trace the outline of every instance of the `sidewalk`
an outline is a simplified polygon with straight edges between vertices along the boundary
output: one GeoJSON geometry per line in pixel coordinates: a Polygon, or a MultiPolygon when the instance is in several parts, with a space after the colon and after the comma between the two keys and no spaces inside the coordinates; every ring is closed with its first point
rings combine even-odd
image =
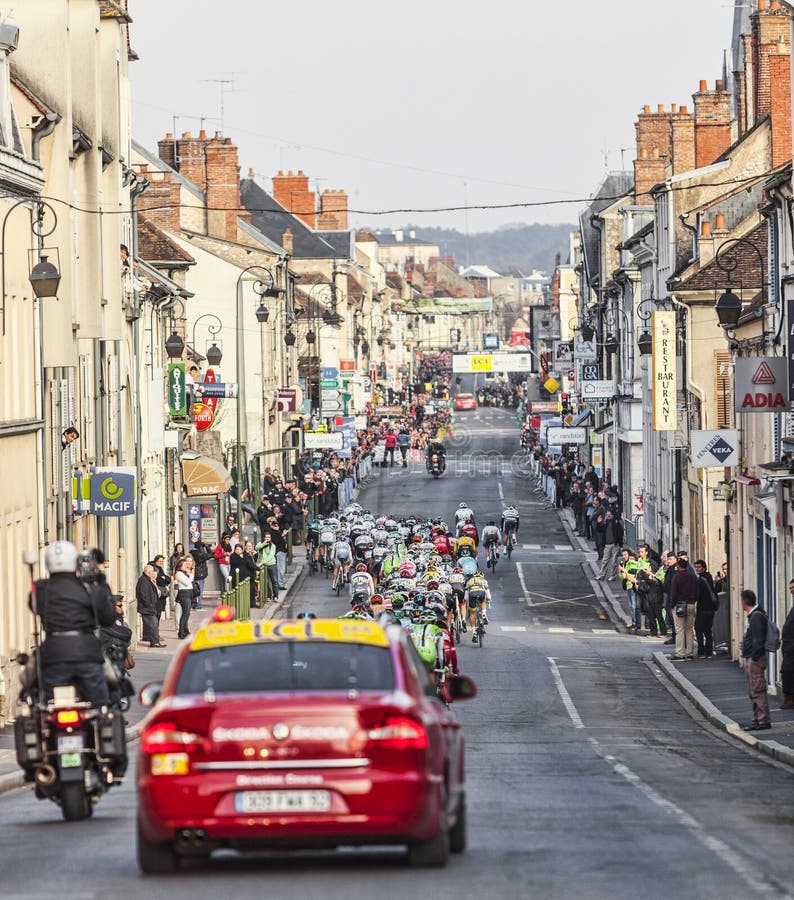
{"type": "MultiPolygon", "coordinates": [[[[138,643],[134,650],[136,665],[131,674],[137,691],[147,683],[162,679],[174,653],[180,644],[176,637],[176,627],[173,617],[160,623],[161,640],[167,644],[166,648],[153,649],[146,643],[138,643]]],[[[0,729],[0,794],[24,785],[22,774],[16,763],[13,726],[8,725],[0,729]]],[[[291,600],[293,592],[300,589],[304,573],[304,562],[302,548],[297,548],[294,562],[287,570],[286,589],[281,592],[279,601],[268,603],[266,607],[252,610],[252,620],[266,620],[276,617],[291,600]]],[[[129,742],[138,737],[138,725],[148,711],[138,703],[136,695],[125,715],[129,724],[127,730],[129,742]]],[[[203,624],[207,622],[220,601],[219,595],[206,598],[203,610],[191,612],[190,626],[193,633],[203,624]]]]}
{"type": "MultiPolygon", "coordinates": [[[[668,653],[660,648],[653,653],[652,658],[662,675],[713,725],[733,738],[763,754],[790,765],[794,765],[794,709],[779,710],[781,698],[770,693],[769,700],[772,728],[760,733],[744,731],[741,727],[753,718],[745,674],[738,662],[732,660],[724,653],[705,660],[674,661],[670,659],[674,649],[671,645],[668,653]]],[[[574,517],[568,508],[557,510],[573,546],[585,553],[584,570],[607,615],[620,632],[630,634],[626,626],[630,619],[625,594],[618,582],[596,581],[594,576],[601,570],[597,554],[586,539],[574,534],[574,517]]]]}

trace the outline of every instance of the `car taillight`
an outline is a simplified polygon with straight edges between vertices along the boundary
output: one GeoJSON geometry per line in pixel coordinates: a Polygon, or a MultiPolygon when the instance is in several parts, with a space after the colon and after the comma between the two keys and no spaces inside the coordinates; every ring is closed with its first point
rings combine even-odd
{"type": "Polygon", "coordinates": [[[368,731],[368,741],[375,743],[379,748],[401,750],[413,749],[418,750],[426,749],[428,745],[427,733],[422,725],[418,721],[405,717],[389,717],[383,724],[368,731]]]}
{"type": "Polygon", "coordinates": [[[80,711],[75,709],[62,709],[57,711],[55,717],[57,725],[61,727],[67,727],[79,724],[81,717],[80,711]]]}
{"type": "Polygon", "coordinates": [[[165,722],[159,722],[144,731],[141,738],[141,752],[147,754],[196,750],[201,744],[201,737],[193,733],[181,730],[175,723],[165,722]]]}

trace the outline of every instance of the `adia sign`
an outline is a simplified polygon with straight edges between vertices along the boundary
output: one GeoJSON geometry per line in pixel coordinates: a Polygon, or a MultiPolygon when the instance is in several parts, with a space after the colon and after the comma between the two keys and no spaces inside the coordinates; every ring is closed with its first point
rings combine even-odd
{"type": "Polygon", "coordinates": [[[747,413],[787,412],[791,406],[788,397],[788,361],[782,357],[744,357],[735,359],[734,386],[735,412],[747,413]]]}

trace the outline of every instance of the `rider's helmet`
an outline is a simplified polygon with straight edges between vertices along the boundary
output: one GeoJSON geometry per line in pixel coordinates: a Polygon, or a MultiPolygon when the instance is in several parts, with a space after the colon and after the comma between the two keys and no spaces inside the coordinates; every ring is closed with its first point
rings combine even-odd
{"type": "Polygon", "coordinates": [[[463,568],[461,568],[461,566],[456,565],[453,570],[454,573],[459,574],[463,574],[463,568]]]}
{"type": "Polygon", "coordinates": [[[366,564],[362,563],[357,563],[355,571],[358,572],[367,572],[367,568],[366,564]]]}
{"type": "Polygon", "coordinates": [[[420,621],[423,623],[434,624],[436,620],[436,616],[435,612],[431,609],[426,609],[421,612],[420,621]]]}
{"type": "Polygon", "coordinates": [[[297,618],[305,620],[310,619],[315,619],[317,618],[316,614],[311,611],[305,610],[297,614],[297,618]]]}
{"type": "Polygon", "coordinates": [[[464,502],[460,502],[458,508],[459,509],[464,509],[468,508],[466,503],[464,502]]]}
{"type": "Polygon", "coordinates": [[[490,520],[487,522],[487,526],[495,526],[495,522],[494,520],[490,520]]]}
{"type": "Polygon", "coordinates": [[[370,603],[373,605],[382,605],[384,601],[383,595],[379,594],[373,594],[370,599],[370,603]]]}
{"type": "Polygon", "coordinates": [[[420,534],[416,534],[413,538],[413,543],[417,544],[421,544],[423,541],[422,537],[420,534]]]}
{"type": "Polygon", "coordinates": [[[397,593],[392,596],[391,601],[392,609],[398,611],[403,609],[405,602],[405,596],[401,593],[397,593]]]}
{"type": "Polygon", "coordinates": [[[447,619],[447,610],[446,606],[442,603],[433,603],[430,607],[434,613],[436,617],[436,621],[442,622],[446,623],[447,619]]]}
{"type": "Polygon", "coordinates": [[[428,591],[433,590],[438,590],[439,586],[439,582],[434,577],[426,582],[426,587],[428,591]]]}
{"type": "Polygon", "coordinates": [[[50,575],[61,573],[75,574],[77,570],[79,554],[74,544],[68,541],[62,540],[49,545],[45,551],[45,565],[50,575]]]}

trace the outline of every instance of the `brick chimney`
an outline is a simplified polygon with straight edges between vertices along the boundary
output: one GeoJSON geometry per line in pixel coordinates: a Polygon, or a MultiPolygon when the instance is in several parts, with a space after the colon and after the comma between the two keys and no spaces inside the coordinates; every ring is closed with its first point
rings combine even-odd
{"type": "Polygon", "coordinates": [[[284,231],[282,236],[281,245],[287,254],[293,255],[293,235],[291,230],[288,226],[284,231]]]}
{"type": "Polygon", "coordinates": [[[224,139],[217,131],[215,137],[204,146],[206,176],[207,222],[209,235],[233,241],[237,239],[237,220],[240,213],[240,190],[238,150],[229,137],[224,139]]]}
{"type": "Polygon", "coordinates": [[[664,180],[672,152],[672,136],[671,115],[660,103],[656,112],[652,112],[649,105],[644,106],[635,123],[636,143],[636,158],[634,162],[635,184],[635,202],[639,204],[649,203],[648,191],[656,184],[664,180]]]}
{"type": "Polygon", "coordinates": [[[318,224],[318,230],[338,230],[343,231],[348,229],[348,196],[346,191],[326,189],[322,192],[320,200],[320,213],[318,224]]]}
{"type": "Polygon", "coordinates": [[[792,122],[790,53],[769,55],[771,133],[772,167],[775,168],[788,162],[792,157],[792,122]]]}
{"type": "Polygon", "coordinates": [[[146,174],[151,186],[137,199],[137,207],[146,217],[152,223],[162,228],[176,230],[180,229],[180,194],[181,186],[173,180],[171,172],[155,173],[144,172],[144,166],[140,166],[141,174],[146,174]]]}
{"type": "Polygon", "coordinates": [[[300,169],[296,175],[290,169],[286,175],[281,170],[273,179],[273,196],[279,204],[299,218],[312,229],[316,229],[316,202],[315,193],[309,190],[309,177],[300,169]]]}
{"type": "Polygon", "coordinates": [[[712,232],[711,223],[708,219],[701,222],[701,228],[698,243],[698,248],[699,260],[701,267],[704,266],[714,258],[715,252],[715,241],[712,232]]]}
{"type": "Polygon", "coordinates": [[[701,80],[699,89],[693,96],[695,120],[695,160],[697,168],[709,165],[717,160],[731,145],[731,93],[725,90],[722,81],[717,81],[713,91],[708,89],[706,80],[701,80]]]}
{"type": "Polygon", "coordinates": [[[202,191],[206,189],[206,173],[204,148],[208,141],[205,130],[201,130],[198,137],[194,138],[191,132],[183,132],[181,137],[175,141],[172,136],[166,135],[165,140],[158,142],[158,152],[161,158],[170,166],[199,187],[202,191]]]}
{"type": "Polygon", "coordinates": [[[678,110],[674,110],[671,119],[672,167],[673,174],[689,171],[695,168],[695,121],[686,106],[681,106],[678,110]]]}
{"type": "Polygon", "coordinates": [[[748,85],[752,83],[752,94],[749,105],[754,123],[770,112],[773,87],[773,78],[770,68],[772,56],[783,55],[790,52],[790,21],[788,12],[782,8],[778,0],[773,0],[768,4],[759,0],[757,9],[751,16],[750,62],[752,71],[747,76],[748,85]]]}

